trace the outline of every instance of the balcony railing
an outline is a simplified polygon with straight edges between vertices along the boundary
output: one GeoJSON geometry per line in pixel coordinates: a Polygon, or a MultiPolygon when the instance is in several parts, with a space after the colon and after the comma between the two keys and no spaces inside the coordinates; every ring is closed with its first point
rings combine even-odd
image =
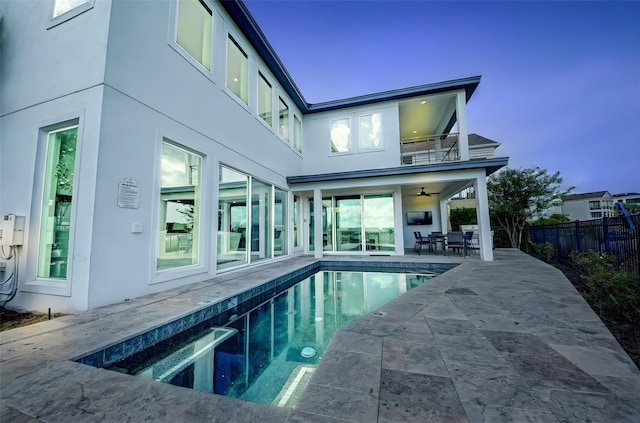
{"type": "Polygon", "coordinates": [[[460,160],[458,141],[458,133],[446,134],[431,135],[427,137],[420,137],[405,139],[401,140],[401,161],[402,165],[410,165],[436,163],[460,160]]]}

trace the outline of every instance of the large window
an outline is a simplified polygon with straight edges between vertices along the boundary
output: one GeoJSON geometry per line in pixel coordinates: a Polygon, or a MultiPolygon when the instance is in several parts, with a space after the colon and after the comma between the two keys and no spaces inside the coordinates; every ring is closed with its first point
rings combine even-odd
{"type": "Polygon", "coordinates": [[[230,35],[228,39],[227,64],[227,86],[240,100],[246,104],[248,104],[248,58],[246,54],[232,37],[230,35]]]}
{"type": "Polygon", "coordinates": [[[373,113],[375,114],[364,115],[359,117],[359,146],[361,150],[372,149],[376,149],[381,147],[381,113],[373,113]]]}
{"type": "Polygon", "coordinates": [[[286,103],[279,97],[279,135],[284,139],[288,141],[289,139],[289,109],[286,103]]]}
{"type": "Polygon", "coordinates": [[[258,73],[258,114],[270,127],[272,124],[272,87],[266,79],[261,73],[258,73]]]}
{"type": "MultiPolygon", "coordinates": [[[[358,195],[324,198],[322,204],[322,239],[324,251],[355,251],[359,252],[388,251],[395,251],[394,211],[393,198],[392,194],[382,194],[380,195],[358,195]]],[[[314,225],[313,200],[309,200],[310,213],[309,236],[309,250],[314,252],[315,229],[314,225]]]]}
{"type": "Polygon", "coordinates": [[[178,7],[177,30],[177,42],[197,61],[204,66],[207,70],[211,70],[211,48],[212,26],[212,13],[201,1],[195,0],[179,0],[178,7]]]}
{"type": "Polygon", "coordinates": [[[272,185],[251,176],[221,165],[219,181],[217,264],[218,271],[289,254],[288,234],[288,192],[277,188],[272,185]]]}
{"type": "Polygon", "coordinates": [[[298,118],[298,117],[294,115],[294,147],[298,152],[302,152],[302,126],[301,122],[298,118]]]}
{"type": "Polygon", "coordinates": [[[159,209],[159,229],[157,263],[157,270],[162,270],[198,264],[199,219],[200,213],[200,179],[201,157],[166,141],[162,145],[161,170],[161,191],[159,209]]]}
{"type": "Polygon", "coordinates": [[[351,148],[350,118],[344,118],[331,121],[330,135],[331,137],[331,152],[338,153],[349,152],[351,148]]]}
{"type": "Polygon", "coordinates": [[[42,209],[38,255],[38,264],[37,277],[42,278],[66,279],[67,275],[70,241],[70,231],[72,226],[71,215],[73,197],[76,150],[78,127],[76,125],[48,132],[42,209]]]}

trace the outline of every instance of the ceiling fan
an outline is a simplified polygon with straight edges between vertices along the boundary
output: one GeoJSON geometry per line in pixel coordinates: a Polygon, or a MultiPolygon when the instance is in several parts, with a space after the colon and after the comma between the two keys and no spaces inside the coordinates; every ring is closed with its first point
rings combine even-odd
{"type": "Polygon", "coordinates": [[[440,193],[429,193],[425,192],[425,188],[423,187],[421,187],[421,189],[420,193],[412,195],[418,197],[429,197],[432,195],[436,195],[440,193]]]}

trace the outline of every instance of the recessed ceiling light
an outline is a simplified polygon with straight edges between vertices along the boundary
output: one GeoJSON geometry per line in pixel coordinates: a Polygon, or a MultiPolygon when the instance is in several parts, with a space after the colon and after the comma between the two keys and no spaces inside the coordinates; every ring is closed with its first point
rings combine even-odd
{"type": "Polygon", "coordinates": [[[426,104],[426,101],[423,100],[423,102],[422,100],[420,104],[426,104]]]}
{"type": "Polygon", "coordinates": [[[417,130],[413,130],[413,133],[416,134],[417,132],[417,130]]]}
{"type": "Polygon", "coordinates": [[[233,80],[234,82],[238,82],[240,80],[236,77],[234,77],[233,80]]]}

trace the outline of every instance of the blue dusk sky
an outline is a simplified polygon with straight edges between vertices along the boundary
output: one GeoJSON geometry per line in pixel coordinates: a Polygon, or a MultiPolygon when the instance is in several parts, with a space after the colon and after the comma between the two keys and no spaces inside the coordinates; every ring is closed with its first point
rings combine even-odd
{"type": "Polygon", "coordinates": [[[562,174],[566,186],[575,186],[575,193],[607,190],[613,194],[640,190],[640,1],[295,1],[245,0],[246,5],[308,102],[316,103],[406,87],[480,75],[482,81],[468,104],[467,115],[469,133],[475,133],[501,143],[495,155],[509,157],[509,168],[538,167],[562,174]]]}

